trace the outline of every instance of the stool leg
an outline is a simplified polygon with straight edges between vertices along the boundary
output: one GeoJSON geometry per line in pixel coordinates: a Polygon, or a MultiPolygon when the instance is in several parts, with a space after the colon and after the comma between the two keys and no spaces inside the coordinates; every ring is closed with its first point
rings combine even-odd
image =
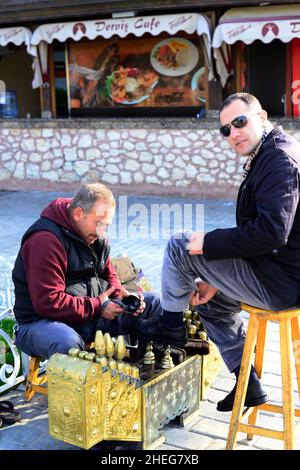
{"type": "Polygon", "coordinates": [[[26,400],[30,401],[33,397],[35,395],[35,391],[32,388],[32,384],[34,384],[37,380],[39,368],[40,360],[40,358],[35,357],[31,357],[33,358],[30,358],[29,366],[29,370],[26,381],[26,387],[24,395],[26,400]]]}
{"type": "Polygon", "coordinates": [[[256,316],[250,313],[250,316],[247,332],[240,369],[235,397],[227,439],[226,450],[232,450],[235,448],[237,439],[238,427],[241,420],[245,399],[247,388],[254,349],[257,336],[258,326],[259,322],[256,316]]]}
{"type": "Polygon", "coordinates": [[[283,406],[284,428],[284,446],[285,450],[293,450],[295,446],[294,425],[294,405],[293,388],[292,371],[291,338],[291,319],[285,318],[280,321],[280,338],[281,358],[282,380],[282,394],[283,406]]]}
{"type": "MultiPolygon", "coordinates": [[[[263,374],[264,360],[264,355],[267,336],[267,327],[268,325],[267,320],[260,320],[259,323],[256,346],[255,357],[254,367],[256,371],[259,378],[261,379],[263,374]]],[[[254,407],[252,412],[249,416],[248,420],[248,424],[255,426],[259,410],[259,407],[254,407]]],[[[247,434],[247,440],[253,440],[253,434],[247,434]]]]}
{"type": "Polygon", "coordinates": [[[295,317],[291,319],[292,334],[293,348],[295,364],[296,372],[298,387],[298,393],[300,398],[300,338],[299,321],[299,317],[295,317]]]}

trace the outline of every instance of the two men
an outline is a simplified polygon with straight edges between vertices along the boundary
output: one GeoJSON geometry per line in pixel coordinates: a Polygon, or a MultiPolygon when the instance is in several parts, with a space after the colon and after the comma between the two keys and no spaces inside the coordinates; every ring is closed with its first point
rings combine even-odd
{"type": "MultiPolygon", "coordinates": [[[[210,338],[218,347],[228,369],[238,377],[245,337],[244,326],[239,314],[243,302],[259,307],[277,310],[290,308],[299,304],[300,288],[300,220],[299,197],[300,171],[300,144],[279,127],[274,129],[257,99],[250,94],[239,93],[230,96],[225,100],[220,111],[221,133],[235,151],[248,158],[244,167],[245,177],[241,185],[237,201],[237,227],[204,233],[183,231],[172,236],[165,250],[162,273],[162,316],[159,300],[152,295],[145,295],[146,307],[141,306],[140,316],[128,318],[121,313],[121,309],[110,301],[103,309],[103,302],[109,297],[128,295],[122,289],[109,260],[109,249],[105,241],[97,238],[103,234],[113,215],[114,202],[111,193],[101,191],[91,197],[89,184],[72,201],[61,199],[55,201],[42,213],[42,217],[24,235],[13,274],[16,291],[15,315],[20,325],[16,344],[31,355],[48,357],[56,351],[65,352],[72,346],[83,347],[83,341],[89,341],[98,327],[115,334],[134,328],[146,337],[181,346],[188,340],[182,314],[190,302],[196,306],[210,338]],[[201,279],[195,291],[196,278],[201,279]]],[[[250,374],[245,406],[255,406],[265,403],[268,399],[253,367],[250,374]]],[[[221,411],[231,411],[237,386],[216,407],[221,411]]]]}
{"type": "Polygon", "coordinates": [[[122,299],[130,294],[121,285],[109,257],[110,248],[105,237],[106,228],[112,223],[115,209],[115,200],[110,190],[101,184],[84,184],[73,199],[59,198],[52,202],[43,211],[40,218],[27,230],[22,239],[21,246],[13,271],[13,280],[15,287],[15,302],[14,311],[18,326],[16,337],[16,345],[29,355],[48,358],[56,352],[65,353],[72,347],[83,349],[85,342],[93,341],[96,331],[100,329],[113,335],[133,333],[137,332],[137,327],[142,318],[150,318],[161,314],[160,301],[155,295],[146,293],[140,299],[140,307],[136,314],[125,314],[120,306],[108,299],[122,299]]]}
{"type": "MultiPolygon", "coordinates": [[[[205,233],[183,231],[172,236],[167,245],[164,256],[162,274],[162,300],[163,314],[158,323],[152,322],[144,333],[150,336],[178,343],[186,341],[186,331],[182,319],[182,313],[191,301],[196,306],[210,338],[218,347],[228,369],[238,377],[245,337],[243,323],[239,315],[242,302],[261,308],[277,310],[290,308],[299,305],[300,289],[300,217],[299,196],[300,174],[300,145],[295,139],[284,132],[281,127],[273,128],[258,100],[252,94],[238,93],[227,97],[220,110],[221,134],[238,154],[248,157],[244,170],[244,178],[238,194],[236,214],[237,227],[220,229],[205,233]],[[195,278],[203,280],[195,292],[195,278]]],[[[265,403],[268,398],[261,386],[255,371],[252,366],[246,397],[245,405],[249,407],[265,403]]],[[[233,405],[236,387],[217,405],[218,411],[230,411],[233,405]]]]}

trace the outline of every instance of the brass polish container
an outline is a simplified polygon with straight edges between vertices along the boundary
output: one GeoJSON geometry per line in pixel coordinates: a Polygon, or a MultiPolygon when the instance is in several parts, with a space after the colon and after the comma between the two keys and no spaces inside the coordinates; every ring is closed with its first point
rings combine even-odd
{"type": "Polygon", "coordinates": [[[104,336],[101,330],[97,330],[96,332],[95,339],[95,348],[97,356],[101,356],[100,357],[105,355],[105,345],[104,336]]]}
{"type": "Polygon", "coordinates": [[[192,319],[192,316],[193,314],[191,310],[185,310],[183,316],[184,314],[184,319],[187,320],[192,319]]]}
{"type": "Polygon", "coordinates": [[[91,352],[89,352],[85,355],[84,359],[89,361],[91,362],[95,362],[96,356],[96,354],[91,352]]]}
{"type": "Polygon", "coordinates": [[[78,355],[79,360],[80,359],[84,359],[88,353],[87,351],[80,351],[78,355]]]}
{"type": "Polygon", "coordinates": [[[197,333],[197,329],[196,325],[192,324],[188,325],[188,336],[192,338],[195,337],[196,333],[197,333]]]}
{"type": "Polygon", "coordinates": [[[122,361],[126,355],[126,346],[124,338],[124,336],[118,336],[115,345],[115,352],[114,357],[115,357],[117,361],[122,361]]]}
{"type": "Polygon", "coordinates": [[[105,333],[104,337],[105,349],[105,355],[110,359],[113,357],[114,353],[114,344],[111,337],[109,333],[105,333]]]}
{"type": "Polygon", "coordinates": [[[68,354],[69,356],[74,357],[78,357],[79,353],[80,353],[80,349],[76,348],[71,348],[70,350],[69,348],[68,354]]]}
{"type": "Polygon", "coordinates": [[[204,331],[198,331],[198,335],[199,339],[203,340],[207,340],[207,333],[204,331]]]}

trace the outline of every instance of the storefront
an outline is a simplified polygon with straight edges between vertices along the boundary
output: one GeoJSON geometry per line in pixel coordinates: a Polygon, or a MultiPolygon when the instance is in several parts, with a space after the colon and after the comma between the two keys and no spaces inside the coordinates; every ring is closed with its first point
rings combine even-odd
{"type": "Polygon", "coordinates": [[[299,116],[300,54],[300,4],[296,5],[288,5],[236,8],[228,10],[220,19],[213,36],[213,45],[217,68],[223,86],[229,93],[233,91],[248,91],[258,97],[271,116],[292,116],[296,118],[299,116]]]}
{"type": "Polygon", "coordinates": [[[180,13],[180,14],[116,18],[42,25],[34,31],[31,43],[37,47],[37,52],[42,71],[43,83],[50,81],[51,111],[53,116],[89,117],[94,116],[122,116],[187,115],[194,116],[201,107],[204,111],[208,103],[208,81],[213,78],[211,59],[211,27],[207,16],[194,13],[180,13]]]}
{"type": "Polygon", "coordinates": [[[32,117],[40,117],[40,107],[39,90],[34,90],[32,87],[33,69],[32,71],[34,49],[31,45],[31,38],[32,34],[29,29],[21,26],[5,28],[0,28],[0,79],[1,83],[0,96],[0,117],[5,118],[25,117],[29,112],[32,117]],[[6,97],[4,92],[7,92],[6,97]]]}
{"type": "MultiPolygon", "coordinates": [[[[297,119],[283,119],[284,112],[289,115],[289,99],[283,104],[284,94],[297,96],[298,88],[288,88],[294,82],[295,87],[300,74],[297,52],[299,37],[297,23],[300,18],[295,5],[287,18],[287,7],[283,8],[285,17],[274,7],[247,8],[230,10],[222,16],[224,9],[219,8],[219,2],[214,2],[213,9],[197,13],[186,11],[174,0],[173,5],[174,13],[162,14],[167,11],[161,5],[160,14],[130,16],[126,9],[126,16],[115,18],[88,16],[82,5],[83,17],[77,10],[76,19],[62,10],[57,13],[55,23],[54,16],[34,27],[28,52],[25,41],[18,46],[26,54],[27,66],[21,65],[10,77],[17,76],[16,86],[28,86],[18,95],[19,117],[42,117],[42,119],[4,119],[0,121],[0,189],[36,189],[72,191],[83,181],[103,181],[117,193],[235,198],[241,179],[243,160],[233,152],[218,131],[218,109],[224,96],[231,92],[246,90],[257,94],[270,114],[282,117],[272,122],[282,124],[299,139],[297,119]],[[216,63],[212,65],[211,52],[211,31],[209,17],[215,27],[214,42],[216,63]],[[21,105],[21,100],[27,100],[30,106],[21,105]],[[32,55],[34,59],[35,72],[33,78],[32,55]],[[200,110],[201,119],[195,119],[200,110]]],[[[297,117],[297,106],[290,110],[297,117]]]]}

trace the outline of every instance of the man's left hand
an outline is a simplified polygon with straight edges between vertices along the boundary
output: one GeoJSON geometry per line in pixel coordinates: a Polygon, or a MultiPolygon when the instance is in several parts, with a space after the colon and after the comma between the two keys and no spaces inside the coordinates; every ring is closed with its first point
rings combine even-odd
{"type": "Polygon", "coordinates": [[[196,283],[196,288],[191,297],[189,301],[190,304],[194,306],[205,304],[212,298],[217,294],[218,290],[213,286],[203,281],[200,281],[196,283]]]}

